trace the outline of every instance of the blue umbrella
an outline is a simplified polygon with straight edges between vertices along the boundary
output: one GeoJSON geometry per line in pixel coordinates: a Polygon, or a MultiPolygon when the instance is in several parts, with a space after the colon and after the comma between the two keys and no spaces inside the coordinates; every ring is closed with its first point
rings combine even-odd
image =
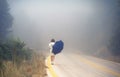
{"type": "Polygon", "coordinates": [[[62,40],[58,40],[60,41],[56,41],[53,47],[53,50],[52,51],[55,55],[59,53],[63,50],[64,44],[62,40]]]}

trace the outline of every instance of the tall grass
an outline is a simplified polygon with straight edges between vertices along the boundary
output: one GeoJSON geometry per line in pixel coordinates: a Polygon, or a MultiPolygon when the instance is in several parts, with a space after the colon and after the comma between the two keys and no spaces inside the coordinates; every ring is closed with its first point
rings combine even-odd
{"type": "Polygon", "coordinates": [[[44,60],[45,58],[43,54],[33,53],[32,56],[33,57],[29,60],[25,60],[21,62],[23,63],[20,63],[19,67],[16,63],[15,65],[14,62],[10,61],[4,61],[3,64],[4,68],[0,73],[2,77],[34,77],[36,75],[40,77],[45,77],[46,73],[46,70],[44,69],[46,69],[44,60]]]}
{"type": "Polygon", "coordinates": [[[9,40],[5,42],[0,42],[0,77],[34,77],[34,75],[38,75],[40,77],[44,77],[45,73],[46,75],[45,66],[45,61],[44,63],[45,56],[44,54],[35,52],[35,51],[27,47],[26,48],[26,44],[20,40],[18,39],[13,39],[9,40]]]}

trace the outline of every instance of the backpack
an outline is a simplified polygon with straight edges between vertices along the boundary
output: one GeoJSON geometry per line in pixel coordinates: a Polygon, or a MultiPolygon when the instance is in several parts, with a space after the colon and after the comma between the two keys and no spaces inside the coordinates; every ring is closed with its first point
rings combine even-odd
{"type": "Polygon", "coordinates": [[[53,50],[52,51],[55,55],[59,53],[63,50],[64,44],[62,40],[59,40],[58,42],[57,40],[53,46],[53,50]]]}

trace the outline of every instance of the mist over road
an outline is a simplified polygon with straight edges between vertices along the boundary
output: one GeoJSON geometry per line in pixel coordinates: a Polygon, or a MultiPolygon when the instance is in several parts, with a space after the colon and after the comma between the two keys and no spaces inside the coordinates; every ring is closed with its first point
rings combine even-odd
{"type": "Polygon", "coordinates": [[[92,53],[101,49],[101,48],[106,46],[109,42],[112,32],[112,30],[114,27],[115,18],[117,9],[117,1],[115,0],[89,0],[51,0],[53,1],[45,0],[8,0],[10,5],[11,10],[10,11],[11,15],[14,17],[13,28],[13,35],[25,41],[26,44],[30,47],[40,50],[45,50],[51,38],[53,38],[56,40],[60,40],[60,39],[64,41],[66,46],[65,48],[71,48],[78,49],[84,51],[88,51],[92,53]]]}
{"type": "MultiPolygon", "coordinates": [[[[52,66],[53,69],[57,76],[58,77],[120,77],[120,64],[118,63],[116,63],[114,62],[101,59],[90,56],[82,55],[84,54],[72,53],[68,53],[64,52],[66,53],[61,53],[56,56],[55,65],[52,66]]],[[[54,77],[53,75],[52,77],[54,77]]]]}

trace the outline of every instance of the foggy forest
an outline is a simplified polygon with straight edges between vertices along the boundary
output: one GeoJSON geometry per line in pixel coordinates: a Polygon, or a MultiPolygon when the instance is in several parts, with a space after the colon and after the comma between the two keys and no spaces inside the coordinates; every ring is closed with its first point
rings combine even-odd
{"type": "MultiPolygon", "coordinates": [[[[0,0],[0,77],[8,77],[7,75],[9,75],[9,73],[5,74],[4,70],[6,67],[5,65],[9,64],[8,61],[12,63],[16,67],[22,66],[22,62],[25,61],[32,61],[34,56],[37,54],[36,58],[41,57],[41,55],[37,55],[38,54],[36,53],[41,53],[45,54],[45,53],[49,52],[48,44],[53,37],[56,40],[63,40],[64,44],[64,48],[63,52],[70,53],[80,53],[97,57],[109,60],[120,63],[120,21],[119,23],[120,17],[120,1],[118,0],[65,0],[50,0],[52,1],[46,0],[0,0]]],[[[9,77],[18,77],[19,73],[13,76],[12,75],[12,73],[9,77]]],[[[42,61],[40,58],[41,63],[42,62],[44,61],[44,55],[42,55],[42,61]]],[[[31,68],[35,65],[31,65],[30,62],[29,62],[27,66],[28,66],[29,64],[31,68]]],[[[29,68],[28,71],[30,71],[29,68]]],[[[43,65],[44,67],[44,62],[43,65]]]]}

